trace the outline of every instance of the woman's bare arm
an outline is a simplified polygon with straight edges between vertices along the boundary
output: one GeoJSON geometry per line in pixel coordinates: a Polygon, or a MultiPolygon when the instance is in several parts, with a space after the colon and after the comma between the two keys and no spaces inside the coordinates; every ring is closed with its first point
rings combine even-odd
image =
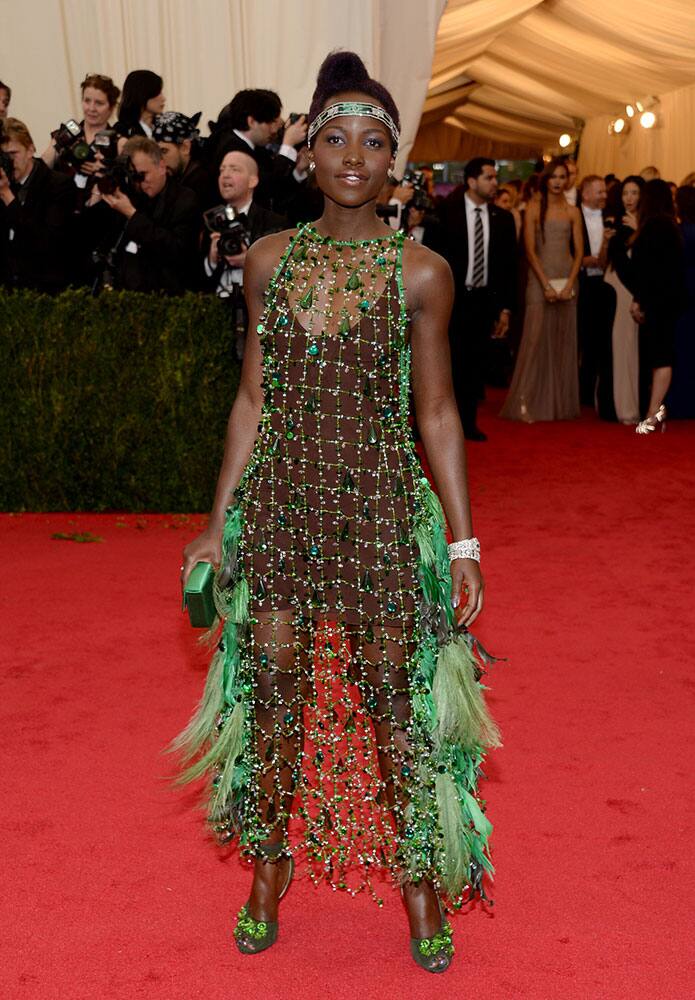
{"type": "Polygon", "coordinates": [[[540,260],[536,252],[535,247],[536,228],[539,221],[540,213],[540,205],[538,201],[534,200],[528,206],[525,212],[524,225],[524,246],[527,258],[530,266],[540,283],[544,293],[547,291],[548,279],[544,271],[540,260]]]}
{"type": "MultiPolygon", "coordinates": [[[[438,494],[455,541],[472,537],[473,531],[468,490],[464,437],[453,389],[448,332],[454,289],[450,268],[442,258],[423,247],[407,241],[404,247],[403,268],[409,310],[411,314],[412,382],[418,427],[438,494]]],[[[458,607],[462,585],[467,585],[468,601],[459,616],[460,623],[470,625],[483,607],[483,583],[478,563],[468,558],[452,562],[452,603],[458,607]]]]}
{"type": "Polygon", "coordinates": [[[217,483],[213,505],[207,529],[184,549],[184,583],[196,562],[208,561],[218,565],[221,557],[221,539],[226,510],[240,481],[256,441],[263,403],[261,343],[256,328],[264,308],[264,294],[271,276],[288,241],[288,233],[275,233],[256,242],[247,253],[244,270],[244,291],[248,312],[248,331],[239,387],[228,420],[223,457],[217,483]]]}

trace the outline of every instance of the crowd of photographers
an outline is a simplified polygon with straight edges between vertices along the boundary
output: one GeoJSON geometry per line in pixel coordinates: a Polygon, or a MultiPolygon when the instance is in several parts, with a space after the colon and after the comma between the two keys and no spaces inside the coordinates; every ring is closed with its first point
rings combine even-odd
{"type": "Polygon", "coordinates": [[[199,114],[192,117],[165,109],[162,78],[149,70],[130,72],[121,92],[109,77],[90,73],[81,84],[82,120],[61,122],[41,156],[26,123],[10,114],[11,89],[0,81],[0,285],[55,293],[70,285],[91,287],[95,293],[106,287],[177,294],[189,289],[210,290],[237,303],[246,249],[255,239],[293,223],[320,200],[307,172],[305,116],[293,115],[284,123],[279,95],[267,90],[246,90],[237,94],[210,125],[211,137],[202,139],[198,127],[199,114]]]}
{"type": "MultiPolygon", "coordinates": [[[[280,97],[270,90],[242,90],[222,109],[216,122],[209,122],[210,137],[201,137],[199,117],[166,110],[162,78],[148,69],[130,72],[121,91],[108,76],[89,74],[81,84],[82,121],[69,119],[58,125],[41,155],[27,124],[10,113],[11,89],[0,81],[0,286],[56,293],[69,286],[88,286],[96,293],[105,288],[176,294],[189,290],[207,290],[229,301],[241,340],[244,321],[241,287],[246,250],[259,237],[320,215],[323,200],[308,169],[306,116],[294,113],[284,120],[280,97]]],[[[395,227],[402,223],[403,206],[423,195],[407,182],[384,189],[379,211],[395,227]]]]}

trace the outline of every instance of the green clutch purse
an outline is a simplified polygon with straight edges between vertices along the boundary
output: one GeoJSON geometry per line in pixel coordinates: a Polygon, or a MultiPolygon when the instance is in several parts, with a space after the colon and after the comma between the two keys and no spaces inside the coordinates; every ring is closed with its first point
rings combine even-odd
{"type": "Polygon", "coordinates": [[[191,572],[183,592],[183,610],[188,610],[191,627],[197,628],[209,628],[213,623],[217,614],[214,602],[213,593],[214,570],[212,565],[207,562],[198,562],[191,572]]]}

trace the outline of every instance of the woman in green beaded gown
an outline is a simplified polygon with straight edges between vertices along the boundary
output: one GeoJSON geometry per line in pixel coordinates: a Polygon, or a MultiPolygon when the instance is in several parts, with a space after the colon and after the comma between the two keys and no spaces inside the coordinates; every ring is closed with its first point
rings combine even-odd
{"type": "Polygon", "coordinates": [[[428,972],[446,969],[454,949],[445,910],[483,891],[483,880],[492,870],[488,849],[490,826],[476,785],[485,749],[498,744],[498,733],[483,704],[475,642],[467,629],[482,609],[483,589],[469,506],[463,436],[453,395],[447,333],[453,290],[449,266],[437,255],[387,227],[375,214],[376,200],[394,163],[398,140],[398,112],[388,90],[371,78],[357,55],[339,52],[327,57],[320,71],[309,117],[311,162],[326,203],[320,220],[255,242],[245,258],[245,286],[250,326],[240,385],[229,420],[224,456],[208,529],[184,549],[183,582],[199,560],[217,565],[215,596],[223,627],[200,707],[175,744],[190,763],[183,780],[207,775],[211,784],[210,823],[223,842],[235,838],[254,863],[253,886],[234,929],[237,948],[247,955],[263,951],[277,939],[279,901],[291,882],[295,856],[301,856],[311,877],[354,892],[366,887],[375,895],[375,873],[386,868],[400,887],[409,922],[412,956],[428,972]],[[421,438],[441,504],[424,477],[407,424],[411,386],[421,438]],[[462,541],[449,560],[443,510],[454,538],[462,541]]]}

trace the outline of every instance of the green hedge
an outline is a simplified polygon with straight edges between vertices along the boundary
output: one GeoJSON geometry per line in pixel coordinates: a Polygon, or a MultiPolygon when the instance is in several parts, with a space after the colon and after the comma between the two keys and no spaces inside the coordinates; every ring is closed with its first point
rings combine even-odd
{"type": "Polygon", "coordinates": [[[202,511],[210,509],[228,415],[238,386],[239,366],[234,354],[234,338],[225,305],[212,296],[190,294],[177,298],[109,291],[94,299],[84,290],[69,290],[54,298],[30,292],[0,293],[0,509],[7,511],[67,510],[202,511]]]}

